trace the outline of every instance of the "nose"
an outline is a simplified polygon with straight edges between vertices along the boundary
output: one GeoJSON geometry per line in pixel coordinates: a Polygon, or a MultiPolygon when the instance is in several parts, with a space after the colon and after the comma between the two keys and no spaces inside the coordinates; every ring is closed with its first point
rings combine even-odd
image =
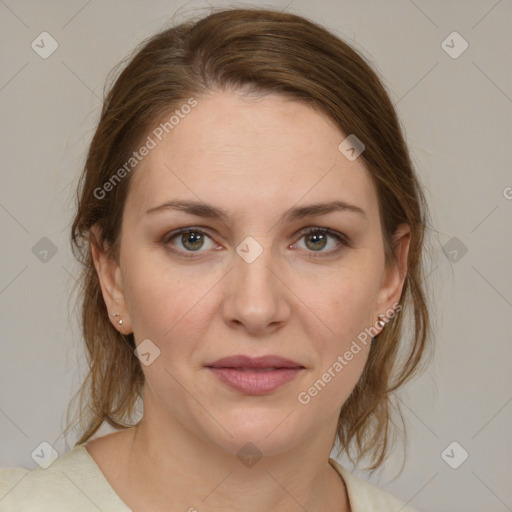
{"type": "Polygon", "coordinates": [[[291,310],[289,300],[292,294],[286,284],[284,275],[279,270],[279,264],[272,256],[270,249],[265,249],[253,262],[250,258],[246,259],[237,253],[234,258],[234,268],[226,277],[223,313],[225,322],[233,328],[242,329],[254,336],[262,336],[271,334],[284,326],[289,319],[291,310]]]}

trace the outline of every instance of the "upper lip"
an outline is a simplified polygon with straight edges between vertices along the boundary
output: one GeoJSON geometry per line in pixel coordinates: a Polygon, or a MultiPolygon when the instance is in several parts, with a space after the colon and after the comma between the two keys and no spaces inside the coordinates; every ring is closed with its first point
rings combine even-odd
{"type": "Polygon", "coordinates": [[[273,355],[269,355],[258,357],[251,357],[243,355],[236,355],[234,356],[226,357],[206,365],[207,367],[220,368],[254,368],[258,369],[273,368],[304,368],[302,365],[294,361],[273,355]]]}

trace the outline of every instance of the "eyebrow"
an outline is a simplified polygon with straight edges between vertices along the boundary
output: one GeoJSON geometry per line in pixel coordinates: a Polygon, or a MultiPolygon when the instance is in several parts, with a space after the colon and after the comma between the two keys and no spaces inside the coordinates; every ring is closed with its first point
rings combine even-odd
{"type": "MultiPolygon", "coordinates": [[[[365,211],[361,208],[355,205],[342,201],[332,201],[330,202],[316,203],[304,206],[294,207],[283,213],[280,217],[278,222],[289,222],[308,217],[324,215],[336,211],[355,213],[367,218],[365,211]]],[[[229,217],[227,212],[214,206],[202,202],[186,200],[172,200],[148,209],[144,214],[151,214],[159,212],[171,210],[182,211],[186,213],[202,217],[218,220],[226,223],[229,217]]]]}

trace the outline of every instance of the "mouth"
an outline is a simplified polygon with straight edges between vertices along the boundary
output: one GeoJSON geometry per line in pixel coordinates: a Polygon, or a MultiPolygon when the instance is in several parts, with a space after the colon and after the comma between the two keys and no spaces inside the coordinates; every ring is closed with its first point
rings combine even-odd
{"type": "Polygon", "coordinates": [[[306,368],[297,362],[276,356],[265,356],[256,358],[252,358],[247,356],[231,356],[233,357],[224,358],[206,366],[223,384],[242,393],[252,395],[260,395],[270,393],[293,380],[306,368]]]}

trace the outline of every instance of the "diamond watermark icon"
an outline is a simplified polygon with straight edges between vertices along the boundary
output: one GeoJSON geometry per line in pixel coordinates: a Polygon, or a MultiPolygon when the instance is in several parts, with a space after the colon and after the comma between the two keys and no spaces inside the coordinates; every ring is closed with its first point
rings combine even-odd
{"type": "Polygon", "coordinates": [[[356,160],[359,155],[365,150],[365,145],[356,135],[352,134],[347,137],[339,144],[338,148],[341,153],[350,161],[356,160]]]}
{"type": "Polygon", "coordinates": [[[441,457],[452,469],[456,469],[462,465],[465,462],[469,455],[467,451],[456,441],[452,441],[441,453],[441,457]]]}
{"type": "Polygon", "coordinates": [[[251,468],[259,461],[262,456],[262,452],[252,443],[248,442],[237,452],[237,456],[242,463],[249,468],[251,468]]]}
{"type": "Polygon", "coordinates": [[[461,240],[456,237],[452,237],[443,247],[443,251],[448,259],[453,263],[457,263],[468,251],[467,247],[461,240]]]}
{"type": "Polygon", "coordinates": [[[462,55],[467,49],[469,45],[467,41],[457,32],[453,31],[442,41],[441,46],[444,51],[453,59],[456,59],[462,55]]]}
{"type": "Polygon", "coordinates": [[[32,252],[41,262],[46,263],[57,253],[57,247],[48,237],[42,237],[32,248],[32,252]]]}
{"type": "Polygon", "coordinates": [[[32,41],[31,46],[32,48],[41,58],[46,59],[50,57],[58,48],[58,42],[47,32],[45,31],[40,34],[32,41]]]}
{"type": "Polygon", "coordinates": [[[160,349],[149,339],[145,339],[138,345],[134,352],[138,359],[146,366],[152,364],[160,355],[160,349]]]}
{"type": "Polygon", "coordinates": [[[47,469],[59,456],[59,454],[51,444],[46,441],[42,441],[31,453],[31,457],[38,465],[44,469],[47,469]]]}
{"type": "Polygon", "coordinates": [[[248,236],[237,246],[236,251],[247,263],[251,263],[255,261],[262,253],[263,249],[259,243],[252,237],[248,236]]]}

